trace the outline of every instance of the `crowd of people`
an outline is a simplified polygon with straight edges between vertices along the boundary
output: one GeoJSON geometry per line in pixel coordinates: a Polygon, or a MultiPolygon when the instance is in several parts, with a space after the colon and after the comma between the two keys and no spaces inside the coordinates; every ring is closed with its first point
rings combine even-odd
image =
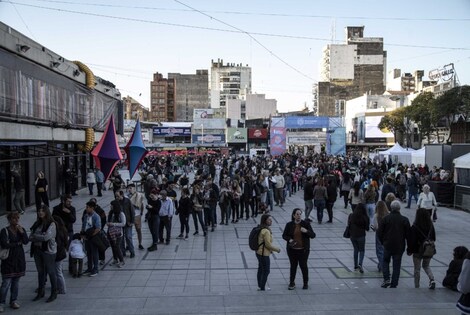
{"type": "MultiPolygon", "coordinates": [[[[30,243],[38,274],[37,301],[45,296],[46,275],[50,279],[51,293],[46,302],[51,302],[67,291],[61,265],[69,253],[69,271],[73,277],[97,276],[107,248],[111,247],[113,259],[110,265],[121,269],[129,252],[129,259],[136,257],[132,233],[137,233],[137,249],[144,250],[142,239],[142,223],[146,222],[153,239],[147,251],[158,251],[158,245],[168,245],[172,240],[172,218],[178,215],[180,223],[179,239],[186,240],[201,233],[205,237],[216,231],[218,225],[228,225],[260,216],[259,248],[255,251],[259,266],[257,277],[259,290],[269,290],[267,283],[270,267],[269,256],[280,249],[273,245],[273,237],[270,229],[274,207],[284,207],[287,198],[301,192],[306,209],[293,209],[291,219],[285,226],[282,237],[286,242],[286,249],[290,264],[289,290],[295,289],[295,276],[299,265],[303,278],[303,289],[308,289],[308,261],[311,241],[316,235],[312,227],[313,222],[333,224],[333,210],[338,196],[351,211],[347,221],[348,236],[352,242],[354,263],[352,272],[364,273],[363,263],[367,233],[374,233],[379,272],[383,273],[383,288],[398,286],[402,257],[405,252],[413,258],[415,287],[420,287],[420,269],[423,268],[429,279],[428,288],[435,289],[436,282],[430,267],[431,255],[422,251],[425,243],[432,247],[436,241],[434,225],[437,219],[437,201],[426,182],[437,177],[445,179],[445,173],[419,166],[395,164],[385,160],[381,162],[359,158],[355,156],[339,157],[316,154],[305,156],[286,154],[276,158],[266,157],[235,157],[209,156],[165,158],[149,157],[144,159],[140,171],[143,178],[143,193],[138,192],[134,183],[124,186],[124,182],[117,170],[111,175],[109,189],[113,189],[114,197],[107,215],[94,198],[87,202],[85,211],[79,219],[82,223],[80,231],[74,231],[73,226],[77,219],[76,209],[71,205],[72,195],[63,195],[60,204],[49,211],[47,195],[48,185],[43,173],[39,171],[36,183],[38,217],[29,234],[18,224],[19,216],[12,213],[8,219],[15,232],[0,233],[1,245],[11,249],[8,258],[2,261],[2,275],[9,274],[15,277],[3,277],[0,303],[3,307],[7,291],[11,286],[10,306],[17,309],[18,280],[25,273],[23,245],[30,243]],[[406,208],[411,207],[412,199],[418,204],[414,224],[401,214],[402,202],[406,202],[406,208]],[[194,180],[190,182],[190,172],[194,172],[194,180]],[[325,209],[329,219],[322,219],[325,209]],[[17,243],[10,248],[12,239],[17,243]],[[316,209],[315,218],[310,214],[316,209]]],[[[455,250],[455,259],[461,261],[452,264],[444,285],[454,290],[462,287],[459,268],[466,270],[466,252],[460,248],[455,250]]],[[[99,197],[106,188],[101,171],[91,169],[87,175],[88,190],[92,196],[96,184],[99,197]]],[[[463,298],[461,304],[468,307],[468,298],[463,298]]]]}

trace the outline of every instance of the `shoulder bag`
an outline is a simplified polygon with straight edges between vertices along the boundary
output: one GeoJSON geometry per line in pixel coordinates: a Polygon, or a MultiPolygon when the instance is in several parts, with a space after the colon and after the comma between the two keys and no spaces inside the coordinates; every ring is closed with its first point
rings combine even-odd
{"type": "MultiPolygon", "coordinates": [[[[7,259],[9,255],[9,248],[1,248],[0,251],[0,259],[3,260],[7,259]]],[[[9,243],[9,236],[8,229],[4,227],[7,238],[7,242],[9,243]]]]}

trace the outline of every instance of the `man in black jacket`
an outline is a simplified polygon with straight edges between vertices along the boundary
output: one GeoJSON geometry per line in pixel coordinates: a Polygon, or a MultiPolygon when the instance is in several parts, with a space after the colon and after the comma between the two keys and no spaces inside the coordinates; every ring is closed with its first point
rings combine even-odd
{"type": "Polygon", "coordinates": [[[384,247],[383,266],[383,275],[384,281],[381,286],[385,288],[389,287],[393,288],[397,287],[400,274],[401,262],[404,251],[405,251],[406,243],[409,239],[410,223],[408,219],[400,214],[400,210],[401,206],[399,201],[396,200],[391,203],[391,213],[385,217],[383,219],[378,228],[377,235],[384,247]],[[393,261],[393,269],[391,281],[390,280],[390,270],[389,266],[391,258],[393,261]]]}
{"type": "Polygon", "coordinates": [[[72,195],[66,194],[61,196],[61,203],[53,208],[52,215],[56,215],[62,219],[68,232],[69,240],[72,240],[73,233],[73,225],[76,220],[76,208],[71,205],[72,201],[72,195]]]}
{"type": "Polygon", "coordinates": [[[314,191],[313,178],[310,176],[308,176],[304,185],[304,191],[305,211],[305,218],[308,222],[312,222],[309,218],[309,216],[313,208],[313,189],[314,191]]]}

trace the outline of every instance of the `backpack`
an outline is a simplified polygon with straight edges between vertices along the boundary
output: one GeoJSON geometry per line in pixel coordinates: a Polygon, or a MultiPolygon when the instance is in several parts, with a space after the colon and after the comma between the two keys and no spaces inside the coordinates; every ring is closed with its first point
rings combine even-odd
{"type": "Polygon", "coordinates": [[[434,241],[430,239],[432,228],[429,232],[427,236],[418,228],[419,232],[424,236],[426,237],[424,241],[421,245],[419,251],[420,256],[423,258],[431,258],[436,254],[436,250],[435,243],[434,241]]]}
{"type": "Polygon", "coordinates": [[[249,237],[249,246],[251,250],[257,251],[259,247],[263,245],[264,247],[264,242],[260,244],[258,243],[259,235],[261,231],[264,228],[259,225],[258,225],[251,230],[249,237]]]}

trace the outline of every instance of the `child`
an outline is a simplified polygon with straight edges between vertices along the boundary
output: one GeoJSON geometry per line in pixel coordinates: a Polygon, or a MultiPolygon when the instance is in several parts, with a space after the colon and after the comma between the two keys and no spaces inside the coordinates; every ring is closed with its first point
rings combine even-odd
{"type": "Polygon", "coordinates": [[[443,286],[454,291],[457,291],[458,278],[461,272],[463,261],[468,250],[465,246],[459,246],[454,248],[453,255],[453,259],[450,263],[445,277],[443,281],[443,286]]]}
{"type": "Polygon", "coordinates": [[[72,269],[71,272],[73,276],[73,278],[80,277],[82,273],[83,265],[83,260],[86,255],[85,254],[82,241],[81,240],[81,236],[79,233],[75,233],[73,236],[72,240],[69,247],[69,256],[71,260],[71,265],[72,269]]]}

